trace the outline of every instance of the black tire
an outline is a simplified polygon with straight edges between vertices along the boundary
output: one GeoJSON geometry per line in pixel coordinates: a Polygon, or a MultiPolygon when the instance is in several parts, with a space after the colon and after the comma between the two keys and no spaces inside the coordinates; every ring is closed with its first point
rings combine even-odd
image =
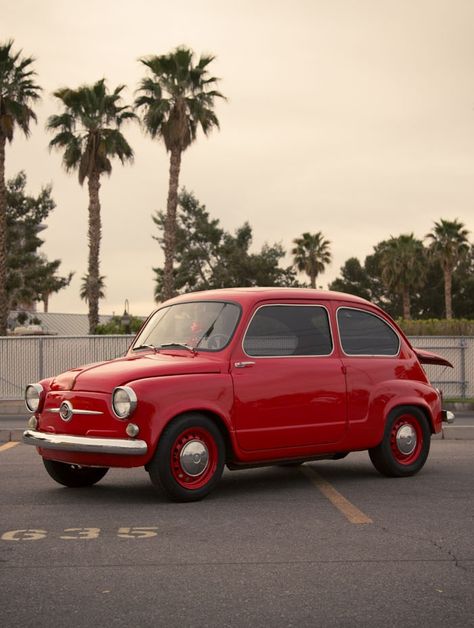
{"type": "Polygon", "coordinates": [[[211,419],[199,413],[187,413],[175,419],[166,427],[161,436],[154,457],[147,467],[152,483],[164,492],[173,501],[187,502],[200,500],[204,497],[214,488],[221,478],[225,461],[225,446],[223,438],[219,429],[211,419]]]}
{"type": "Polygon", "coordinates": [[[391,412],[387,420],[382,441],[377,447],[369,450],[369,456],[375,468],[382,474],[388,477],[404,477],[411,476],[419,472],[426,462],[430,449],[431,431],[427,418],[421,410],[412,406],[401,406],[391,412]]]}
{"type": "Polygon", "coordinates": [[[97,483],[105,476],[109,469],[107,468],[84,467],[77,465],[63,463],[47,459],[43,459],[44,465],[50,477],[60,484],[70,488],[78,488],[91,486],[97,483]]]}

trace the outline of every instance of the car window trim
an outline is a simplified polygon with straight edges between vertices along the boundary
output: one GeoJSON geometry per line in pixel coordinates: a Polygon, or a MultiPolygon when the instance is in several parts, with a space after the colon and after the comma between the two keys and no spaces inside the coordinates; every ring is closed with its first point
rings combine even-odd
{"type": "Polygon", "coordinates": [[[372,357],[395,358],[399,357],[402,344],[400,335],[390,322],[385,319],[377,313],[361,308],[349,306],[340,306],[336,308],[335,315],[338,334],[340,348],[343,355],[347,357],[355,358],[360,357],[372,357]],[[353,310],[364,313],[379,319],[393,331],[398,341],[398,348],[396,354],[380,354],[376,353],[364,354],[354,354],[346,353],[344,349],[342,339],[338,315],[339,311],[344,309],[347,310],[353,310]]]}
{"type": "Polygon", "coordinates": [[[326,305],[310,303],[264,303],[256,308],[246,327],[242,337],[241,348],[244,355],[253,359],[273,359],[278,358],[282,359],[309,358],[325,358],[333,356],[335,352],[335,348],[334,335],[332,327],[332,323],[329,309],[326,305]],[[326,311],[327,319],[329,327],[330,338],[332,347],[332,351],[327,354],[283,355],[256,356],[249,354],[245,351],[244,344],[248,330],[254,318],[259,310],[267,307],[313,307],[323,309],[326,311]]]}

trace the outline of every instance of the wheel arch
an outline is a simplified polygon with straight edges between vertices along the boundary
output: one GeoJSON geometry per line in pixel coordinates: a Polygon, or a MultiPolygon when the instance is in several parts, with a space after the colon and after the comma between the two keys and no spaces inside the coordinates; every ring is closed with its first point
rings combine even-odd
{"type": "Polygon", "coordinates": [[[158,448],[159,442],[162,437],[165,430],[172,422],[185,415],[195,413],[204,416],[213,422],[218,429],[223,439],[225,448],[225,456],[226,462],[234,458],[234,445],[232,437],[224,418],[217,413],[207,408],[194,407],[184,410],[177,413],[168,419],[161,432],[155,444],[154,451],[158,448]]]}

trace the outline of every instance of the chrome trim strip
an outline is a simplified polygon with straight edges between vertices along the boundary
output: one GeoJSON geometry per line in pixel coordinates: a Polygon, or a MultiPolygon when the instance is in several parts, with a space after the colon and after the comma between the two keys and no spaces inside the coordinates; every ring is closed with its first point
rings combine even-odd
{"type": "Polygon", "coordinates": [[[141,440],[79,436],[41,432],[29,429],[23,432],[22,442],[23,443],[50,450],[58,450],[72,452],[127,455],[138,456],[146,454],[148,450],[147,443],[141,440]]]}
{"type": "Polygon", "coordinates": [[[394,358],[399,357],[401,351],[402,345],[401,337],[397,331],[387,319],[377,313],[370,310],[359,307],[342,305],[336,308],[335,317],[336,321],[340,347],[343,355],[352,358],[366,357],[389,358],[394,358]],[[394,354],[349,354],[345,352],[342,342],[339,321],[339,312],[344,309],[349,310],[353,310],[367,314],[379,319],[394,333],[398,341],[398,351],[394,354]]]}
{"type": "Polygon", "coordinates": [[[281,358],[285,359],[306,358],[315,358],[317,359],[330,357],[335,354],[335,345],[330,312],[329,308],[326,304],[316,303],[313,300],[306,303],[293,303],[289,302],[285,303],[279,302],[271,302],[260,305],[255,309],[250,319],[242,336],[241,347],[243,354],[247,357],[259,359],[270,359],[281,358]],[[244,345],[248,330],[254,318],[259,310],[268,307],[314,307],[323,309],[326,313],[332,348],[331,352],[327,354],[313,354],[291,355],[280,355],[280,354],[264,356],[259,356],[247,353],[245,350],[244,345]]]}
{"type": "MultiPolygon", "coordinates": [[[[84,410],[72,408],[72,414],[83,415],[100,415],[104,414],[104,413],[100,411],[84,410]]],[[[44,411],[59,414],[60,412],[60,408],[48,408],[44,411]]]]}

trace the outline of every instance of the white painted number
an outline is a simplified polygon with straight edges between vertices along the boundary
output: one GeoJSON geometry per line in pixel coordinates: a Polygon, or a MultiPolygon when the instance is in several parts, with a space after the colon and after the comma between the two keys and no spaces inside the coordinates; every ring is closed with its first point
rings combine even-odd
{"type": "MultiPolygon", "coordinates": [[[[6,541],[33,541],[46,538],[48,534],[47,530],[37,529],[23,529],[4,532],[0,539],[6,541]]],[[[101,533],[101,528],[89,527],[77,528],[68,528],[63,530],[64,534],[58,537],[63,540],[89,540],[98,539],[101,533]]],[[[158,528],[154,527],[133,526],[131,527],[120,527],[117,532],[117,537],[121,538],[138,539],[142,539],[156,537],[158,528]]]]}
{"type": "Polygon", "coordinates": [[[46,537],[48,533],[44,530],[34,529],[27,529],[25,530],[19,530],[9,531],[4,533],[1,538],[2,540],[11,541],[30,541],[42,539],[46,537]]]}
{"type": "Polygon", "coordinates": [[[60,536],[60,538],[65,540],[94,539],[98,538],[100,533],[100,528],[69,528],[64,530],[64,532],[76,533],[77,534],[60,536]]]}
{"type": "Polygon", "coordinates": [[[149,538],[157,536],[157,527],[123,527],[119,528],[117,536],[121,538],[149,538]]]}

